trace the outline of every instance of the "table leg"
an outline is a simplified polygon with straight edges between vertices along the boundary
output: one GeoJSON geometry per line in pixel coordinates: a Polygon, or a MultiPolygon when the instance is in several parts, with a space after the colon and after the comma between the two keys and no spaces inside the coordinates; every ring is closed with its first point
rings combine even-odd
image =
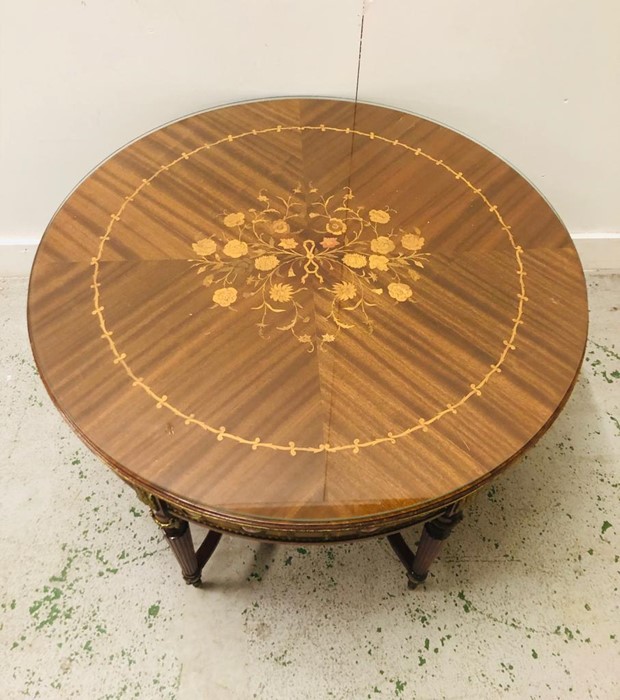
{"type": "Polygon", "coordinates": [[[151,511],[154,520],[164,533],[172,551],[180,565],[184,580],[188,584],[199,586],[201,582],[201,570],[193,544],[188,522],[171,515],[163,503],[158,499],[152,498],[151,511]]]}
{"type": "Polygon", "coordinates": [[[441,515],[425,523],[419,544],[415,556],[399,532],[388,536],[388,541],[406,569],[409,588],[414,589],[427,578],[430,567],[432,563],[438,555],[445,541],[449,536],[454,528],[463,519],[462,506],[464,501],[460,501],[448,507],[441,515]]]}
{"type": "Polygon", "coordinates": [[[220,533],[210,530],[197,550],[194,549],[189,523],[185,520],[171,514],[166,502],[139,488],[134,486],[138,498],[149,507],[154,520],[164,533],[172,551],[180,565],[183,577],[186,583],[198,587],[201,583],[201,572],[219,544],[221,537],[220,533]]]}

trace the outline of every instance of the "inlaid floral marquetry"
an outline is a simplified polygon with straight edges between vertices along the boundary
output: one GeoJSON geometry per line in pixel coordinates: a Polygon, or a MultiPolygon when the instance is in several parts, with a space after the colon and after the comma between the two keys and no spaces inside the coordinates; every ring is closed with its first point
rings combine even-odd
{"type": "Polygon", "coordinates": [[[310,203],[306,210],[302,186],[295,187],[287,198],[270,196],[267,191],[261,191],[257,198],[257,206],[245,211],[232,212],[222,216],[222,227],[191,245],[196,257],[191,260],[209,293],[212,308],[235,310],[240,297],[250,297],[256,301],[257,325],[260,336],[267,339],[272,330],[289,332],[310,351],[336,341],[339,333],[362,323],[369,332],[374,329],[373,312],[377,296],[386,294],[395,304],[414,302],[414,287],[429,255],[423,252],[425,241],[420,229],[404,230],[393,226],[390,206],[368,210],[356,203],[353,192],[347,187],[341,195],[322,196],[316,187],[308,184],[310,203]],[[305,331],[304,323],[308,323],[308,295],[303,294],[311,288],[329,299],[329,311],[323,318],[323,333],[314,336],[305,331]],[[328,284],[335,274],[339,281],[328,284]]]}
{"type": "Polygon", "coordinates": [[[381,107],[339,100],[283,99],[236,105],[193,115],[137,139],[98,167],[65,201],[46,230],[33,267],[28,304],[29,331],[37,366],[55,404],[85,442],[126,481],[170,505],[174,514],[244,534],[297,540],[346,539],[393,531],[453,503],[482,486],[536,442],[557,416],[576,381],[587,336],[587,302],[581,266],[567,231],[541,195],[503,160],[454,131],[416,116],[381,107]]]}

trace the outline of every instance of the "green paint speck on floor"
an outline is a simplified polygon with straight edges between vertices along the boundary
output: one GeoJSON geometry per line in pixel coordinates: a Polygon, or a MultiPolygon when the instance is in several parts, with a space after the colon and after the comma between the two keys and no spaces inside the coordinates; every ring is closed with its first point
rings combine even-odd
{"type": "Polygon", "coordinates": [[[469,613],[472,607],[472,602],[465,597],[464,591],[459,591],[458,595],[457,596],[460,600],[464,601],[463,608],[466,613],[469,613]]]}
{"type": "Polygon", "coordinates": [[[399,695],[404,691],[407,684],[407,682],[398,679],[394,681],[395,685],[395,691],[397,695],[399,695]]]}

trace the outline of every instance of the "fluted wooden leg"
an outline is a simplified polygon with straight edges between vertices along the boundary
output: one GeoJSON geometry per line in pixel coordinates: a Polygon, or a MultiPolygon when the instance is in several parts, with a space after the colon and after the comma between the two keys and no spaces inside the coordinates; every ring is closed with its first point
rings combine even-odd
{"type": "Polygon", "coordinates": [[[425,523],[420,541],[412,565],[411,572],[416,582],[412,585],[411,580],[409,586],[413,588],[427,578],[430,567],[442,548],[445,541],[450,535],[455,526],[462,520],[463,516],[460,502],[449,508],[446,512],[433,520],[425,523]]]}
{"type": "Polygon", "coordinates": [[[427,578],[430,566],[438,555],[445,541],[449,536],[454,528],[463,518],[462,508],[463,500],[451,506],[439,516],[425,524],[415,556],[399,532],[388,536],[388,541],[403,564],[406,568],[409,588],[414,589],[427,578]]]}
{"type": "Polygon", "coordinates": [[[164,504],[157,499],[152,499],[151,511],[154,520],[163,531],[175,557],[180,565],[184,580],[188,584],[199,586],[201,582],[201,570],[193,544],[188,522],[174,516],[170,515],[164,504]]]}
{"type": "Polygon", "coordinates": [[[139,499],[149,507],[153,518],[156,523],[162,530],[173,553],[180,565],[183,577],[186,583],[198,587],[201,583],[201,573],[203,568],[215,551],[221,539],[221,533],[209,530],[201,545],[195,550],[188,521],[172,514],[167,503],[150,493],[137,487],[133,486],[139,499]]]}

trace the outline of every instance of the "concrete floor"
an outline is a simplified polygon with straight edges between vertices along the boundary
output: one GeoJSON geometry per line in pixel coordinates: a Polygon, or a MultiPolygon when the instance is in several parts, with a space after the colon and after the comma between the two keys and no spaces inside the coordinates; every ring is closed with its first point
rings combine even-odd
{"type": "Polygon", "coordinates": [[[619,322],[620,276],[590,274],[591,337],[583,373],[566,410],[536,448],[472,502],[466,522],[450,539],[425,588],[408,591],[403,570],[384,540],[320,547],[273,546],[225,537],[205,572],[208,583],[202,590],[186,586],[154,525],[131,491],[89,453],[56,413],[37,376],[28,346],[25,322],[26,279],[0,279],[0,493],[2,508],[0,591],[0,700],[27,697],[109,699],[115,698],[220,699],[392,698],[436,700],[440,698],[620,698],[620,624],[618,587],[620,567],[620,326],[619,322]]]}

